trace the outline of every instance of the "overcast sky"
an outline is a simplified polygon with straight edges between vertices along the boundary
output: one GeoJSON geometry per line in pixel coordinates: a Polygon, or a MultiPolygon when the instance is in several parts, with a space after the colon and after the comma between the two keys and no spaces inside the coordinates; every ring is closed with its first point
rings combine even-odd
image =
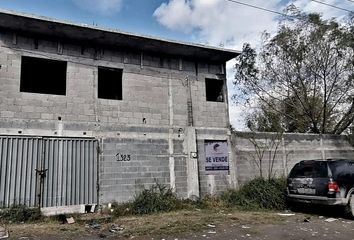
{"type": "MultiPolygon", "coordinates": [[[[81,23],[96,24],[102,27],[116,28],[121,30],[172,39],[218,46],[241,50],[243,43],[248,42],[256,46],[259,41],[261,32],[265,31],[274,32],[277,27],[277,20],[280,15],[242,5],[226,0],[0,0],[0,8],[56,18],[81,23]]],[[[326,18],[335,18],[339,19],[345,16],[348,12],[309,0],[286,1],[282,0],[237,0],[237,1],[280,12],[289,4],[293,3],[300,9],[307,12],[319,12],[326,18]]],[[[230,118],[232,124],[238,129],[243,129],[243,116],[245,109],[241,106],[230,105],[230,118]]],[[[318,0],[324,3],[349,10],[354,12],[354,0],[318,0]]],[[[233,64],[231,60],[228,64],[229,91],[232,95],[231,80],[233,75],[232,68],[233,64]]]]}

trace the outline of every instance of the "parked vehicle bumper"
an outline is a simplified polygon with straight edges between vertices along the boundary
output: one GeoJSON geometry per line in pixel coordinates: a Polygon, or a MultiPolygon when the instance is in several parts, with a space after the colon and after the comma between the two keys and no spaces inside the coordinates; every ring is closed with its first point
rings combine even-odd
{"type": "Polygon", "coordinates": [[[289,202],[304,203],[308,203],[326,205],[347,205],[348,201],[348,199],[344,198],[333,198],[314,196],[302,195],[292,194],[288,194],[287,197],[287,201],[289,202]]]}

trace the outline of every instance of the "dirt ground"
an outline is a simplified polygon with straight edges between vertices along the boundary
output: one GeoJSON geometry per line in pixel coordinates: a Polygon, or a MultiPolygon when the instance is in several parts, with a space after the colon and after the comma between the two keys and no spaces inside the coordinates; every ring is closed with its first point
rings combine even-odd
{"type": "MultiPolygon", "coordinates": [[[[181,239],[179,240],[188,239],[207,239],[224,240],[228,239],[233,240],[247,239],[268,240],[291,240],[324,239],[344,239],[349,240],[354,239],[354,222],[340,219],[330,223],[323,221],[326,219],[313,219],[309,222],[304,222],[301,215],[297,217],[286,217],[282,223],[272,224],[249,224],[245,225],[231,224],[223,224],[216,227],[215,229],[207,230],[197,233],[162,238],[165,239],[181,239]]],[[[138,238],[141,239],[152,239],[150,238],[138,238]]]]}
{"type": "Polygon", "coordinates": [[[235,210],[208,211],[204,210],[190,211],[184,211],[135,217],[125,217],[112,220],[108,216],[96,215],[74,216],[76,223],[72,224],[62,224],[52,219],[41,223],[25,224],[11,224],[6,226],[10,232],[10,239],[20,239],[24,240],[43,239],[59,240],[64,239],[125,239],[148,240],[187,240],[202,239],[229,240],[257,239],[268,240],[285,239],[289,240],[326,239],[343,239],[354,240],[354,221],[344,216],[341,211],[337,210],[320,209],[319,211],[285,212],[247,212],[235,210]]]}

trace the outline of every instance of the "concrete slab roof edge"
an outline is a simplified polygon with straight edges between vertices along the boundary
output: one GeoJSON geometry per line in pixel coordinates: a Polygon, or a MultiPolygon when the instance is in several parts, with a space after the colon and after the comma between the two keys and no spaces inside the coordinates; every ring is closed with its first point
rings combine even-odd
{"type": "Polygon", "coordinates": [[[75,39],[81,41],[88,41],[106,45],[110,45],[118,47],[135,49],[141,51],[153,52],[162,54],[166,54],[196,59],[204,59],[210,61],[225,62],[239,55],[240,51],[203,45],[199,44],[172,40],[126,32],[114,29],[106,28],[85,24],[71,23],[73,22],[59,20],[47,17],[24,13],[20,13],[15,11],[0,9],[0,28],[13,30],[42,35],[47,35],[63,39],[75,39]]]}

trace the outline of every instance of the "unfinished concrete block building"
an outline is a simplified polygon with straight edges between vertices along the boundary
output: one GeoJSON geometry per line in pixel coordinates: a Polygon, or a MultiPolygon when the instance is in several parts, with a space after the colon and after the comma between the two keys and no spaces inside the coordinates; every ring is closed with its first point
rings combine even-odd
{"type": "Polygon", "coordinates": [[[169,186],[181,197],[199,196],[206,193],[213,193],[235,183],[235,175],[228,170],[234,164],[231,157],[225,63],[239,54],[234,51],[143,36],[93,26],[74,24],[41,17],[0,10],[0,207],[15,204],[46,207],[91,204],[128,201],[143,188],[158,183],[169,186]]]}

